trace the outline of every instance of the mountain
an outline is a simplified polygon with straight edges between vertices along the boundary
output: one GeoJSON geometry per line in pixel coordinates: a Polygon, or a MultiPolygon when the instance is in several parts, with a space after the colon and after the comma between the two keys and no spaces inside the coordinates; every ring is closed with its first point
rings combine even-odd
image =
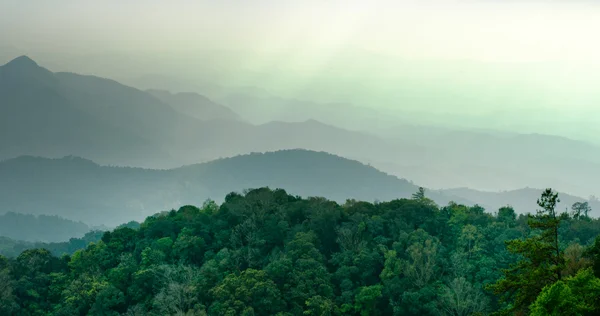
{"type": "Polygon", "coordinates": [[[169,105],[176,110],[188,116],[201,120],[241,120],[241,117],[237,113],[226,107],[213,101],[206,97],[193,92],[182,92],[173,94],[165,90],[151,90],[146,91],[164,103],[169,105]]]}
{"type": "MultiPolygon", "coordinates": [[[[270,96],[261,97],[242,93],[231,93],[218,99],[251,122],[260,123],[274,120],[303,123],[315,119],[323,123],[370,135],[390,149],[382,154],[377,150],[364,150],[358,155],[348,156],[346,152],[340,154],[368,163],[386,172],[405,177],[432,188],[468,187],[494,191],[526,187],[541,187],[552,186],[582,196],[597,195],[596,181],[600,176],[600,145],[553,135],[523,134],[481,129],[462,129],[440,125],[420,125],[410,121],[410,115],[400,116],[401,110],[389,111],[366,108],[347,103],[327,103],[270,96]]],[[[360,145],[359,140],[351,143],[360,145]]]]}
{"type": "Polygon", "coordinates": [[[61,72],[53,73],[26,57],[19,57],[0,68],[0,160],[25,155],[55,157],[71,155],[85,157],[103,165],[133,166],[156,169],[168,169],[247,153],[299,148],[328,152],[369,164],[385,172],[410,179],[427,187],[438,189],[465,187],[494,191],[526,187],[552,187],[581,196],[596,195],[596,179],[600,178],[600,146],[553,136],[532,134],[528,135],[417,126],[388,127],[391,118],[366,108],[359,109],[346,104],[333,104],[242,94],[233,97],[225,105],[240,113],[243,120],[222,106],[198,95],[139,90],[108,79],[61,72]],[[362,132],[364,125],[381,125],[362,132]]]}
{"type": "Polygon", "coordinates": [[[427,159],[415,162],[388,159],[381,157],[363,161],[368,162],[380,169],[393,174],[400,174],[426,186],[438,188],[468,187],[489,191],[495,191],[526,187],[554,187],[581,196],[598,195],[596,183],[600,175],[600,147],[590,143],[551,135],[529,134],[495,133],[487,131],[471,131],[449,130],[420,127],[399,127],[395,129],[376,133],[381,136],[394,137],[399,141],[422,145],[430,153],[438,153],[437,155],[427,154],[427,159]]]}
{"type": "Polygon", "coordinates": [[[199,93],[213,99],[224,93],[225,88],[214,82],[214,78],[207,74],[205,80],[198,81],[188,77],[180,78],[177,76],[170,76],[163,73],[159,74],[155,73],[132,77],[119,77],[119,81],[127,85],[143,90],[166,90],[174,93],[187,92],[192,92],[199,93]]]}
{"type": "Polygon", "coordinates": [[[107,79],[70,73],[56,73],[55,76],[60,80],[62,87],[61,91],[82,110],[107,123],[124,129],[126,133],[139,135],[152,142],[156,148],[163,148],[173,157],[180,154],[193,152],[190,148],[197,148],[198,142],[193,136],[201,131],[202,122],[181,113],[147,93],[121,84],[115,81],[107,79]]]}
{"type": "MultiPolygon", "coordinates": [[[[61,72],[53,73],[26,57],[19,57],[0,68],[0,124],[0,160],[25,155],[55,157],[70,155],[87,157],[101,164],[136,166],[151,168],[169,168],[252,152],[298,148],[329,151],[339,155],[361,159],[365,156],[388,156],[392,159],[408,159],[418,147],[399,144],[392,144],[377,137],[330,126],[313,121],[291,123],[283,122],[255,125],[241,121],[238,116],[229,112],[226,119],[199,120],[204,110],[196,111],[195,104],[207,101],[200,96],[193,94],[169,94],[143,91],[123,85],[115,81],[98,77],[61,72]]],[[[223,107],[210,103],[210,109],[228,112],[223,107]]]]}
{"type": "Polygon", "coordinates": [[[390,142],[369,134],[340,128],[311,119],[301,122],[270,122],[258,126],[258,135],[268,150],[303,148],[318,151],[324,151],[352,159],[363,161],[368,157],[385,157],[392,160],[407,161],[418,161],[426,158],[427,149],[419,145],[405,142],[390,142]],[[283,144],[278,140],[284,139],[283,144]]]}
{"type": "MultiPolygon", "coordinates": [[[[95,96],[70,86],[71,81],[83,87],[90,81],[88,77],[73,78],[73,75],[53,73],[37,65],[33,60],[24,56],[13,60],[0,68],[0,160],[23,154],[51,156],[77,155],[93,157],[104,162],[120,161],[124,163],[141,162],[144,158],[149,164],[156,160],[168,159],[168,155],[150,139],[130,131],[126,124],[118,125],[96,114],[102,109],[95,109],[91,106],[103,102],[95,96]]],[[[106,116],[109,116],[108,106],[104,108],[106,116]]]]}
{"type": "MultiPolygon", "coordinates": [[[[56,215],[92,225],[114,226],[132,220],[139,220],[149,215],[187,204],[198,205],[210,198],[219,200],[231,192],[260,187],[283,188],[292,194],[304,196],[322,196],[342,203],[347,199],[374,201],[410,197],[418,188],[415,184],[385,173],[356,161],[326,153],[303,150],[285,150],[274,152],[249,154],[166,170],[102,166],[84,158],[72,157],[53,159],[26,156],[0,162],[0,198],[3,202],[0,212],[56,215]]],[[[526,189],[502,193],[492,193],[465,189],[442,190],[428,190],[426,195],[442,206],[451,201],[469,205],[480,204],[492,213],[504,205],[512,205],[518,213],[535,212],[535,201],[539,196],[540,190],[526,189]]],[[[575,202],[586,200],[561,193],[561,210],[575,202]]],[[[600,210],[600,205],[592,201],[591,205],[594,210],[600,210]]]]}
{"type": "Polygon", "coordinates": [[[48,250],[56,256],[62,256],[64,253],[69,255],[80,249],[84,248],[93,242],[98,242],[106,231],[93,230],[78,238],[66,238],[63,240],[55,242],[34,242],[22,240],[18,240],[6,237],[0,235],[0,255],[7,257],[16,257],[24,251],[28,249],[43,248],[48,250]]]}
{"type": "MultiPolygon", "coordinates": [[[[187,204],[198,205],[207,199],[220,199],[230,192],[259,187],[284,188],[290,193],[305,196],[321,196],[343,202],[347,199],[357,199],[371,201],[409,197],[418,189],[416,185],[357,162],[326,153],[301,150],[288,150],[260,154],[256,153],[168,170],[152,170],[148,169],[101,166],[89,160],[75,157],[52,159],[25,156],[5,161],[0,163],[0,198],[3,202],[0,212],[9,212],[56,215],[94,225],[115,225],[132,220],[138,220],[154,213],[187,204]]],[[[470,203],[462,199],[432,192],[428,195],[442,205],[452,201],[470,203]]]]}
{"type": "Polygon", "coordinates": [[[20,214],[10,212],[0,216],[0,236],[7,237],[12,239],[33,242],[56,242],[68,240],[69,238],[82,236],[92,229],[82,222],[77,222],[69,220],[56,216],[20,214]]]}
{"type": "Polygon", "coordinates": [[[351,127],[358,130],[372,128],[374,122],[382,122],[387,121],[386,126],[396,121],[397,118],[389,118],[383,113],[375,109],[356,106],[350,103],[324,103],[298,99],[284,98],[266,94],[253,93],[248,87],[245,91],[236,91],[219,97],[218,101],[226,105],[238,113],[243,117],[256,124],[263,124],[272,121],[300,122],[313,119],[337,126],[347,128],[351,127]]]}

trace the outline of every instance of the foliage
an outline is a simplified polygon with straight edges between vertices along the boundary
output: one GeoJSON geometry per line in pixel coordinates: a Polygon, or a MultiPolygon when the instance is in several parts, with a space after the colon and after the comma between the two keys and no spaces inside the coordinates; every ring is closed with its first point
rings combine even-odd
{"type": "Polygon", "coordinates": [[[209,201],[201,207],[188,206],[149,217],[141,224],[130,223],[73,246],[76,250],[65,246],[65,255],[39,248],[26,250],[12,258],[0,257],[0,315],[373,315],[481,315],[496,311],[542,315],[593,315],[599,313],[600,282],[595,274],[600,270],[600,238],[600,220],[555,214],[554,206],[558,197],[551,191],[546,191],[540,200],[541,211],[534,216],[517,216],[510,207],[503,207],[494,216],[479,206],[467,206],[454,203],[439,207],[426,197],[422,189],[413,198],[374,203],[351,200],[342,205],[322,198],[300,198],[279,190],[261,188],[227,195],[221,206],[209,201]]]}
{"type": "Polygon", "coordinates": [[[600,296],[600,279],[596,278],[590,269],[585,269],[579,271],[576,275],[557,282],[544,288],[531,307],[531,316],[554,315],[597,315],[600,310],[600,302],[598,299],[600,296]]]}
{"type": "Polygon", "coordinates": [[[504,270],[505,276],[490,287],[495,293],[501,295],[504,300],[509,303],[508,311],[516,313],[526,313],[530,305],[536,298],[545,286],[561,280],[561,274],[565,265],[563,252],[560,248],[558,231],[561,219],[556,213],[555,208],[558,201],[558,195],[548,188],[537,203],[541,208],[536,215],[529,218],[528,225],[533,231],[533,235],[525,239],[518,239],[507,242],[507,247],[510,252],[520,255],[521,259],[517,263],[511,264],[509,269],[504,270]]]}
{"type": "Polygon", "coordinates": [[[3,255],[7,257],[16,257],[22,252],[28,249],[43,248],[49,250],[54,256],[61,256],[65,254],[71,255],[76,251],[86,247],[89,243],[99,241],[104,233],[104,231],[95,230],[87,233],[82,238],[71,238],[65,242],[53,242],[49,243],[39,242],[30,242],[12,239],[4,237],[0,237],[0,255],[3,255]]]}

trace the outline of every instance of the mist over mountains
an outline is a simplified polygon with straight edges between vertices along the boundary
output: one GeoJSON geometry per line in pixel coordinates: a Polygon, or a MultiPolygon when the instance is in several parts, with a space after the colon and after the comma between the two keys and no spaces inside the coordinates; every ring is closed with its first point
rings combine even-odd
{"type": "Polygon", "coordinates": [[[441,315],[600,315],[600,106],[600,42],[594,41],[600,28],[600,1],[345,0],[107,1],[44,1],[0,0],[0,316],[59,315],[183,316],[260,315],[436,316],[441,315]]]}
{"type": "MultiPolygon", "coordinates": [[[[209,198],[221,199],[231,192],[260,187],[286,188],[291,193],[303,196],[323,196],[343,203],[346,199],[379,200],[388,200],[401,197],[409,197],[419,188],[408,181],[391,176],[360,163],[329,154],[302,150],[291,150],[262,154],[251,154],[168,170],[162,170],[101,166],[91,161],[76,157],[53,159],[30,157],[25,156],[0,163],[0,194],[4,208],[15,212],[58,215],[92,224],[116,225],[132,220],[140,220],[157,212],[188,204],[199,205],[209,198]]],[[[461,203],[461,199],[432,192],[430,196],[440,203],[447,204],[451,199],[461,203]]]]}
{"type": "MultiPolygon", "coordinates": [[[[284,188],[292,194],[308,197],[324,197],[342,204],[348,199],[371,201],[385,201],[401,198],[409,198],[418,190],[418,186],[406,180],[389,175],[361,163],[326,153],[303,150],[288,150],[275,152],[250,154],[167,170],[101,166],[89,160],[71,156],[58,159],[53,159],[25,156],[5,161],[0,163],[0,196],[4,209],[19,213],[56,215],[94,225],[115,226],[133,220],[140,220],[155,213],[185,205],[201,205],[206,199],[213,199],[219,203],[229,192],[242,192],[247,189],[264,187],[284,188]]],[[[483,192],[467,189],[454,189],[438,191],[427,191],[427,196],[440,205],[445,205],[452,201],[461,204],[470,205],[479,204],[492,213],[502,206],[511,205],[520,213],[535,212],[537,208],[535,202],[540,190],[529,189],[500,193],[483,192]]],[[[560,210],[585,200],[566,194],[561,194],[560,210]]],[[[591,208],[600,209],[599,201],[591,201],[591,208]]]]}
{"type": "Polygon", "coordinates": [[[67,155],[82,156],[104,164],[150,167],[172,167],[257,151],[298,148],[325,150],[345,156],[356,157],[368,147],[382,155],[392,154],[396,156],[401,152],[384,140],[357,132],[348,131],[310,121],[303,124],[279,122],[257,125],[253,125],[239,120],[235,113],[213,103],[207,108],[205,103],[208,99],[192,94],[184,95],[154,94],[125,86],[111,80],[68,73],[53,73],[39,66],[28,57],[19,57],[1,68],[2,84],[3,139],[0,159],[12,158],[21,155],[60,157],[67,155]],[[227,113],[228,117],[210,112],[219,111],[227,113]],[[361,137],[352,142],[347,139],[361,137]],[[196,117],[207,117],[203,121],[196,117]],[[26,127],[25,122],[32,122],[26,127]]]}
{"type": "Polygon", "coordinates": [[[146,91],[166,104],[172,107],[178,111],[191,117],[201,120],[241,120],[241,117],[236,113],[230,109],[220,104],[216,103],[208,98],[199,94],[190,92],[181,92],[173,94],[165,90],[151,90],[146,91]]]}
{"type": "MultiPolygon", "coordinates": [[[[66,72],[51,72],[23,55],[0,67],[0,152],[4,208],[0,212],[16,212],[59,215],[91,224],[116,224],[184,204],[198,204],[208,198],[219,198],[232,191],[264,186],[281,187],[303,196],[319,195],[342,202],[347,198],[367,200],[386,200],[409,196],[421,185],[428,188],[432,199],[441,204],[453,202],[484,205],[491,212],[507,203],[514,205],[519,212],[534,212],[536,190],[516,190],[525,187],[535,188],[553,187],[562,192],[585,197],[594,194],[596,179],[600,177],[600,148],[588,143],[554,136],[477,130],[458,130],[442,127],[387,123],[366,131],[357,121],[343,119],[355,116],[362,117],[365,121],[386,120],[381,114],[364,108],[282,98],[251,90],[212,99],[196,92],[170,92],[161,87],[144,90],[133,88],[109,79],[66,72]],[[237,156],[255,152],[299,149],[261,155],[237,156]],[[311,151],[320,151],[339,156],[330,156],[311,151]],[[61,158],[56,160],[32,157],[61,158]],[[343,111],[353,112],[345,117],[343,111]]],[[[565,204],[582,199],[566,195],[565,204]]]]}

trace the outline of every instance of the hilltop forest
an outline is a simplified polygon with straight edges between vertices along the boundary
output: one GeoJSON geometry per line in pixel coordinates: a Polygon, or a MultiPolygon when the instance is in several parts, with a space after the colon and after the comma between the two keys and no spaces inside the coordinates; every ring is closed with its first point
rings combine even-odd
{"type": "Polygon", "coordinates": [[[451,203],[442,207],[436,205],[421,188],[411,198],[373,203],[350,200],[341,204],[322,198],[303,198],[278,190],[263,188],[227,195],[221,205],[208,201],[200,208],[189,206],[148,217],[141,225],[126,225],[104,234],[85,248],[58,256],[43,248],[27,249],[15,257],[0,257],[0,314],[5,315],[488,315],[597,315],[600,311],[600,221],[589,217],[589,207],[584,202],[573,205],[571,212],[558,213],[556,206],[559,196],[548,188],[538,199],[539,210],[533,214],[517,215],[511,207],[503,207],[492,214],[479,207],[451,203]]]}

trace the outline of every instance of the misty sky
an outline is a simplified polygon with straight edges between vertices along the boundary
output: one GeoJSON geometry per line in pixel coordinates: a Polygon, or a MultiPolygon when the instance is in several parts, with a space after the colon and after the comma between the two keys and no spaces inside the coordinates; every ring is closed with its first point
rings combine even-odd
{"type": "Polygon", "coordinates": [[[393,113],[401,117],[409,114],[422,123],[470,127],[483,127],[555,134],[600,142],[596,125],[600,117],[600,40],[600,5],[592,1],[397,1],[286,1],[278,0],[160,1],[156,0],[106,1],[73,0],[51,1],[0,0],[0,56],[5,62],[14,54],[28,54],[51,69],[90,73],[121,79],[159,73],[184,81],[209,81],[225,87],[254,86],[279,96],[321,101],[342,101],[393,113]]]}

